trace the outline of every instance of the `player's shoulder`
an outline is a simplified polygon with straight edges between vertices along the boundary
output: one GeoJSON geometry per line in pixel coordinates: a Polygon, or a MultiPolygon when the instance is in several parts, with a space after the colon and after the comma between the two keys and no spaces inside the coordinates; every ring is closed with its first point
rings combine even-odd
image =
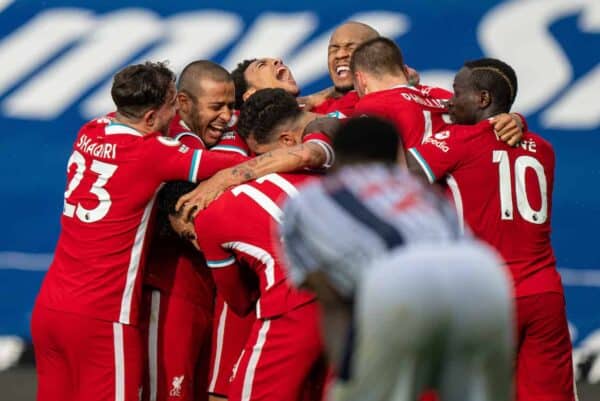
{"type": "MultiPolygon", "coordinates": [[[[490,134],[494,134],[493,126],[489,120],[484,120],[474,124],[469,125],[459,124],[451,124],[447,126],[447,130],[450,136],[454,137],[454,139],[460,139],[464,140],[479,139],[490,134]]],[[[495,135],[490,135],[490,138],[496,139],[495,135]]]]}
{"type": "Polygon", "coordinates": [[[546,156],[547,157],[554,157],[554,150],[552,144],[547,140],[538,134],[530,131],[524,133],[523,137],[519,143],[516,148],[526,153],[534,153],[546,156]]]}
{"type": "Polygon", "coordinates": [[[447,100],[454,96],[452,92],[443,88],[439,87],[424,85],[419,84],[415,87],[422,93],[427,96],[430,96],[434,98],[447,100]]]}

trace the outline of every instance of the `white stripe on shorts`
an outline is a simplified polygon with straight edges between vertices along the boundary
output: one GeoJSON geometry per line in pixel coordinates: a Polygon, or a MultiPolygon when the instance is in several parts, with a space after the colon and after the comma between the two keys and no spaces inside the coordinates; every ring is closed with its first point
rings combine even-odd
{"type": "Polygon", "coordinates": [[[160,302],[161,294],[157,289],[151,292],[151,306],[149,320],[149,329],[148,348],[149,364],[148,368],[149,376],[149,401],[156,401],[157,397],[158,375],[158,337],[160,308],[160,302]]]}
{"type": "Polygon", "coordinates": [[[253,348],[245,373],[242,392],[242,401],[249,401],[251,396],[256,367],[258,363],[263,347],[266,341],[267,332],[269,331],[271,320],[265,319],[259,331],[257,341],[253,348]]]}
{"type": "Polygon", "coordinates": [[[119,323],[114,322],[113,327],[114,355],[115,359],[115,401],[125,401],[125,383],[124,360],[123,326],[119,323]]]}
{"type": "Polygon", "coordinates": [[[225,326],[227,313],[227,305],[225,302],[220,315],[217,330],[217,337],[216,344],[215,357],[214,364],[212,368],[212,376],[211,381],[209,385],[208,392],[214,392],[217,380],[220,373],[219,371],[223,345],[224,337],[225,326]]]}

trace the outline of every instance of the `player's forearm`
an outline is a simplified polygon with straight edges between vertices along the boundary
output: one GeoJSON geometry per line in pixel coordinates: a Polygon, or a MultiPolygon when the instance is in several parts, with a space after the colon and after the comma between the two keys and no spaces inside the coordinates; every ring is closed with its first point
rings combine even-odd
{"type": "Polygon", "coordinates": [[[263,154],[253,159],[228,169],[221,171],[218,175],[227,186],[235,186],[271,173],[281,173],[292,172],[307,168],[320,168],[328,161],[328,155],[324,148],[316,143],[308,142],[288,148],[277,149],[263,154]]]}

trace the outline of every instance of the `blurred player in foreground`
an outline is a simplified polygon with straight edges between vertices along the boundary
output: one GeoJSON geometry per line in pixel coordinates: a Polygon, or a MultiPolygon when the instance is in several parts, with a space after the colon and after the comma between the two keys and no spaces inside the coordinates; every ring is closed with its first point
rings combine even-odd
{"type": "Polygon", "coordinates": [[[360,118],[347,123],[333,141],[338,161],[337,170],[320,182],[308,184],[297,196],[286,203],[280,233],[290,268],[292,281],[315,291],[324,309],[323,327],[327,349],[339,377],[332,394],[335,400],[414,401],[424,389],[436,389],[444,401],[484,400],[509,401],[511,394],[512,338],[512,305],[510,299],[510,283],[498,257],[486,246],[462,236],[455,212],[446,201],[409,174],[397,161],[402,152],[397,133],[391,124],[373,118],[360,118]]]}
{"type": "Polygon", "coordinates": [[[533,132],[525,132],[519,146],[511,147],[499,140],[489,120],[499,114],[508,112],[517,95],[517,78],[513,69],[504,62],[494,59],[481,59],[466,63],[456,76],[454,82],[454,95],[449,104],[449,113],[455,123],[465,125],[452,125],[426,139],[423,144],[409,150],[408,160],[411,169],[431,182],[438,181],[445,184],[453,198],[460,218],[470,227],[475,235],[496,248],[506,262],[512,274],[516,299],[518,324],[517,385],[517,401],[546,400],[571,401],[575,398],[571,352],[572,348],[567,324],[563,289],[551,243],[551,213],[555,158],[551,144],[533,132]]]}

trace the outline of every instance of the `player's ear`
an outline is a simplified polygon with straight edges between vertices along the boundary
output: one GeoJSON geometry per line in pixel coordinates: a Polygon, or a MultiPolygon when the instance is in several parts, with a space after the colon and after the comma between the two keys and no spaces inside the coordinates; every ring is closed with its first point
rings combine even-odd
{"type": "Polygon", "coordinates": [[[151,109],[147,111],[146,111],[143,116],[143,121],[144,123],[148,128],[153,129],[153,128],[157,121],[157,114],[158,114],[156,109],[151,109]]]}
{"type": "Polygon", "coordinates": [[[353,79],[354,87],[360,96],[366,95],[365,91],[366,83],[365,77],[363,72],[359,71],[355,71],[353,75],[353,79]]]}
{"type": "Polygon", "coordinates": [[[278,139],[281,144],[288,147],[295,146],[297,143],[293,132],[291,131],[284,131],[282,132],[281,132],[278,139]]]}
{"type": "Polygon", "coordinates": [[[177,108],[183,112],[187,114],[190,111],[192,103],[192,100],[186,93],[182,92],[178,92],[176,96],[177,100],[177,108]]]}
{"type": "Polygon", "coordinates": [[[256,92],[256,89],[253,87],[249,88],[244,93],[242,97],[243,101],[245,102],[250,96],[256,92]]]}
{"type": "Polygon", "coordinates": [[[478,98],[480,108],[483,109],[487,108],[491,103],[491,97],[489,91],[485,90],[483,90],[479,92],[479,100],[478,98]]]}

